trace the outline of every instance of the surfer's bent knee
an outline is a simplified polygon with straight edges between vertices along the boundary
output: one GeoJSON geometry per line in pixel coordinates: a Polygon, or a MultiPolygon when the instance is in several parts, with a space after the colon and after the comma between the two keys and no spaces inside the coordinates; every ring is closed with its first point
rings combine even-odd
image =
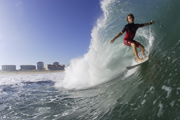
{"type": "Polygon", "coordinates": [[[140,48],[144,48],[144,46],[140,44],[139,47],[140,48]]]}
{"type": "Polygon", "coordinates": [[[131,45],[132,47],[136,46],[135,43],[132,42],[131,45]]]}

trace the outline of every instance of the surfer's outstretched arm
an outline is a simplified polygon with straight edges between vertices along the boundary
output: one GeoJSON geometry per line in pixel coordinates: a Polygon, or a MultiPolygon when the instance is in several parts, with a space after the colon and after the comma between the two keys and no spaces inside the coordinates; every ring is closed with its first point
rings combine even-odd
{"type": "Polygon", "coordinates": [[[147,22],[149,23],[144,23],[144,26],[150,25],[155,23],[155,21],[151,20],[153,21],[147,22]]]}
{"type": "Polygon", "coordinates": [[[118,33],[110,42],[110,43],[114,43],[115,40],[123,34],[122,30],[121,32],[118,33]]]}

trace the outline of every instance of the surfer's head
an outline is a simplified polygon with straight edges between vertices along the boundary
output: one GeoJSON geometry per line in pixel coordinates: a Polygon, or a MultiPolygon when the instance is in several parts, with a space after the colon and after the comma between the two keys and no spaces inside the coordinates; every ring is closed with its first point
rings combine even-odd
{"type": "Polygon", "coordinates": [[[129,14],[127,17],[127,21],[130,23],[134,23],[134,15],[133,14],[129,14]]]}

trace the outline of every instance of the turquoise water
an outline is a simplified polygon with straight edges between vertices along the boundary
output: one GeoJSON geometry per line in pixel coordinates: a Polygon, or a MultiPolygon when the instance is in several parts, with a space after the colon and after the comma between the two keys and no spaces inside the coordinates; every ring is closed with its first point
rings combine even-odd
{"type": "Polygon", "coordinates": [[[97,23],[92,30],[92,38],[88,53],[87,53],[81,58],[71,60],[71,66],[68,67],[64,73],[58,73],[31,75],[24,75],[0,76],[0,119],[9,120],[29,119],[30,120],[87,120],[180,120],[180,77],[179,73],[180,69],[180,57],[179,53],[180,47],[180,35],[178,29],[180,25],[180,14],[179,10],[180,4],[180,0],[152,0],[148,1],[140,0],[128,0],[124,1],[114,0],[106,0],[101,3],[102,10],[104,14],[97,20],[97,23]],[[150,60],[141,66],[129,71],[126,70],[125,66],[132,64],[134,60],[134,56],[131,48],[123,45],[123,36],[117,39],[113,45],[110,44],[110,40],[122,30],[125,24],[127,24],[126,17],[128,13],[133,13],[135,17],[135,23],[145,23],[155,19],[156,24],[138,29],[135,39],[144,45],[146,49],[146,54],[149,55],[150,60]]]}

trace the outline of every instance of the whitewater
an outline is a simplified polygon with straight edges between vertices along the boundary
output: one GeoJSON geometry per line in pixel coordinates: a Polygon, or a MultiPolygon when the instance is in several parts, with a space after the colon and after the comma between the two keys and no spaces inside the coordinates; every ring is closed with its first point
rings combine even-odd
{"type": "Polygon", "coordinates": [[[49,119],[58,120],[180,120],[180,77],[179,73],[180,69],[180,57],[179,53],[180,47],[180,35],[178,29],[180,25],[180,14],[179,10],[180,4],[180,0],[153,0],[149,1],[139,0],[101,0],[101,7],[103,14],[98,19],[92,30],[89,50],[86,54],[79,58],[71,59],[70,66],[66,67],[66,72],[42,74],[20,75],[0,75],[0,119],[5,120],[41,120],[51,120],[49,119]],[[135,23],[146,23],[154,20],[155,24],[145,27],[139,28],[134,39],[141,43],[146,48],[146,55],[149,55],[149,61],[143,65],[129,71],[126,70],[126,66],[133,64],[135,59],[132,48],[124,45],[123,40],[124,36],[122,36],[116,40],[114,44],[110,44],[110,40],[116,36],[123,28],[127,23],[126,16],[131,13],[135,15],[135,23]]]}

